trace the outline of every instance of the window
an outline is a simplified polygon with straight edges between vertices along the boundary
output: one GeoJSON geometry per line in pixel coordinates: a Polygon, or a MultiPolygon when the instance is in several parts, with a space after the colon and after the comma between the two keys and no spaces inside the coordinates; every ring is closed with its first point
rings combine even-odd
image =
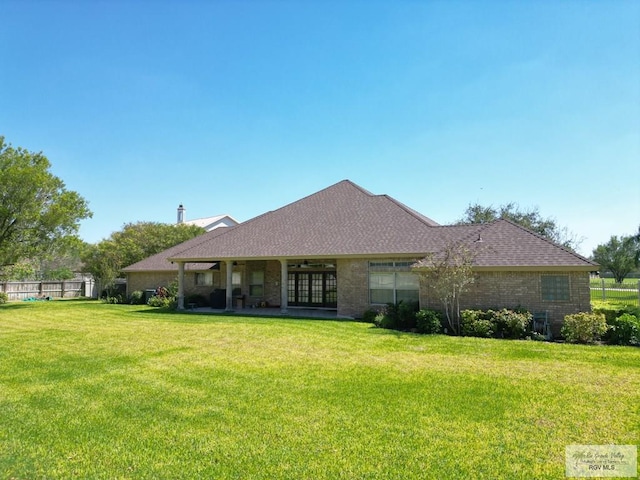
{"type": "Polygon", "coordinates": [[[249,295],[259,297],[263,296],[264,292],[264,271],[253,271],[250,276],[249,295]]]}
{"type": "Polygon", "coordinates": [[[241,288],[242,280],[241,282],[242,277],[241,272],[232,272],[232,286],[234,289],[237,288],[241,288]]]}
{"type": "Polygon", "coordinates": [[[195,276],[195,285],[198,286],[211,286],[213,283],[213,273],[211,272],[206,272],[204,273],[196,273],[195,276]]]}
{"type": "Polygon", "coordinates": [[[541,278],[541,292],[542,300],[547,301],[569,301],[570,299],[569,277],[561,275],[543,275],[541,278]]]}
{"type": "Polygon", "coordinates": [[[413,262],[405,261],[399,262],[387,261],[369,262],[369,281],[370,303],[377,304],[397,303],[401,301],[406,302],[419,302],[419,279],[417,275],[410,272],[410,266],[413,262]]]}

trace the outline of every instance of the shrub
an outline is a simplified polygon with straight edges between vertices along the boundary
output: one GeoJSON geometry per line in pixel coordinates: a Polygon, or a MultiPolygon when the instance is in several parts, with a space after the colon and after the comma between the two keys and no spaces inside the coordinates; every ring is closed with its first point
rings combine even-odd
{"type": "Polygon", "coordinates": [[[8,299],[8,294],[5,292],[0,292],[0,304],[3,304],[8,302],[9,298],[8,299]]]}
{"type": "Polygon", "coordinates": [[[363,313],[362,317],[362,321],[368,323],[375,323],[376,319],[377,316],[379,312],[375,310],[370,308],[363,313]]]}
{"type": "Polygon", "coordinates": [[[102,300],[103,303],[112,304],[118,304],[123,303],[123,296],[119,294],[114,294],[116,295],[108,295],[103,297],[102,300]]]}
{"type": "Polygon", "coordinates": [[[144,292],[138,290],[133,292],[132,292],[130,296],[129,297],[129,303],[135,305],[144,304],[144,292]]]}
{"type": "Polygon", "coordinates": [[[495,329],[495,324],[491,319],[493,315],[492,311],[485,312],[480,310],[465,310],[461,312],[461,331],[464,336],[484,337],[485,338],[493,336],[495,329]]]}
{"type": "Polygon", "coordinates": [[[417,302],[405,302],[401,301],[395,304],[390,303],[376,315],[374,323],[381,328],[400,330],[411,330],[416,328],[416,314],[419,308],[417,302]]]}
{"type": "Polygon", "coordinates": [[[430,334],[437,334],[442,333],[442,315],[438,312],[431,310],[422,309],[416,313],[416,328],[419,333],[430,334]]]}
{"type": "Polygon", "coordinates": [[[635,316],[636,318],[640,318],[640,307],[633,306],[629,305],[611,304],[600,304],[592,309],[594,313],[601,313],[605,315],[607,323],[610,324],[616,320],[617,318],[626,313],[635,316]]]}
{"type": "Polygon", "coordinates": [[[603,335],[607,332],[607,325],[605,315],[601,313],[588,313],[582,312],[564,316],[564,323],[560,333],[565,337],[566,341],[573,343],[594,343],[600,340],[603,335]]]}
{"type": "Polygon", "coordinates": [[[173,309],[177,306],[175,298],[166,296],[155,295],[150,298],[147,302],[149,306],[163,308],[168,308],[173,309]]]}
{"type": "Polygon", "coordinates": [[[625,313],[620,316],[608,322],[609,328],[607,338],[609,343],[619,345],[640,345],[640,319],[637,317],[628,313],[625,313]]]}
{"type": "Polygon", "coordinates": [[[492,317],[490,320],[495,324],[495,333],[502,338],[515,339],[519,339],[524,338],[525,334],[532,319],[532,314],[525,310],[514,310],[502,309],[497,311],[489,311],[492,317]]]}

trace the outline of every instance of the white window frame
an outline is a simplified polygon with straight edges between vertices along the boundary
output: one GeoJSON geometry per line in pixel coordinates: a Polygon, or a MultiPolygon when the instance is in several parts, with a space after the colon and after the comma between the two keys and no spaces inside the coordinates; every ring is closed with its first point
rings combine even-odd
{"type": "Polygon", "coordinates": [[[398,303],[399,299],[398,293],[403,291],[416,292],[415,299],[409,300],[419,302],[420,285],[418,275],[411,272],[410,266],[415,262],[404,260],[399,261],[385,260],[378,261],[369,261],[368,283],[369,301],[370,305],[384,305],[388,303],[398,303]],[[373,298],[372,290],[388,290],[392,292],[391,296],[385,301],[380,301],[373,298]],[[374,278],[383,288],[372,288],[374,278]],[[403,286],[415,286],[415,288],[398,288],[403,286]],[[385,284],[389,288],[384,288],[385,284]]]}

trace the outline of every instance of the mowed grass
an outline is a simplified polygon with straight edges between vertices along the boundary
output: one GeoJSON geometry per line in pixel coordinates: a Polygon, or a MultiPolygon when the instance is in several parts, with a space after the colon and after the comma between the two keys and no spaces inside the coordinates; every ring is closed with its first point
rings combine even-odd
{"type": "Polygon", "coordinates": [[[614,279],[610,278],[603,279],[595,278],[590,280],[591,302],[600,302],[604,301],[629,305],[640,305],[640,294],[639,292],[640,280],[636,278],[625,278],[622,283],[616,283],[614,279]]]}
{"type": "Polygon", "coordinates": [[[382,330],[359,322],[240,317],[165,313],[146,307],[109,305],[84,301],[0,305],[0,477],[20,479],[43,478],[88,478],[357,479],[564,478],[566,444],[640,444],[640,348],[600,347],[408,334],[382,330]]]}

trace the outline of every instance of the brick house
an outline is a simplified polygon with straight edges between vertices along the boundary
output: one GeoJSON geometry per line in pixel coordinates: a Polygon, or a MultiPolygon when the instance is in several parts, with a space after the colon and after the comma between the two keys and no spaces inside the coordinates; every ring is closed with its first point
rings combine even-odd
{"type": "Polygon", "coordinates": [[[590,310],[589,272],[597,270],[596,264],[506,220],[480,225],[442,226],[387,195],[374,195],[347,179],[307,197],[233,227],[214,230],[126,268],[130,291],[156,287],[160,281],[159,273],[173,262],[172,269],[179,279],[179,309],[184,307],[184,295],[198,293],[213,298],[212,292],[217,292],[217,306],[228,309],[265,305],[279,307],[283,313],[296,308],[332,309],[341,317],[360,317],[365,310],[391,302],[418,300],[422,308],[439,308],[439,304],[410,266],[428,254],[435,254],[454,242],[476,246],[481,243],[474,261],[476,280],[462,299],[462,308],[523,307],[533,312],[546,312],[556,332],[565,314],[590,310]]]}

